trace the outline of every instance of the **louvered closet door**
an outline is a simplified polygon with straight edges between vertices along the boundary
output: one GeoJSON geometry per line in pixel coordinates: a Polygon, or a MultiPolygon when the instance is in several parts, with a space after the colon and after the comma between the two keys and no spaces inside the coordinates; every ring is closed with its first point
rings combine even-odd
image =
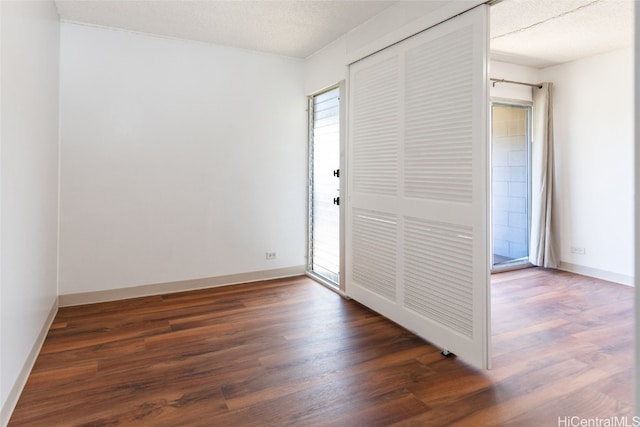
{"type": "Polygon", "coordinates": [[[448,350],[478,367],[488,367],[489,335],[489,304],[487,92],[487,6],[480,6],[470,11],[351,65],[350,72],[348,175],[346,292],[353,298],[379,312],[440,347],[448,350]]]}

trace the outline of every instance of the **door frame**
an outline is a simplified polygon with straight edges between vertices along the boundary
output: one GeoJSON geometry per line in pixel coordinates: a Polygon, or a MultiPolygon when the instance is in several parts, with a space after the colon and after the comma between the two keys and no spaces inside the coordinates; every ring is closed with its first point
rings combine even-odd
{"type": "Polygon", "coordinates": [[[346,180],[347,173],[346,150],[346,105],[346,79],[308,95],[307,100],[308,126],[307,147],[308,187],[307,208],[307,252],[306,275],[323,285],[345,297],[345,260],[345,203],[347,199],[346,180]],[[336,88],[339,89],[339,147],[340,157],[339,161],[340,175],[338,179],[340,203],[339,208],[339,279],[338,286],[311,271],[312,239],[311,219],[312,211],[312,152],[314,116],[313,101],[314,97],[336,88]]]}
{"type": "Polygon", "coordinates": [[[489,104],[489,145],[491,154],[490,159],[489,171],[490,175],[489,185],[490,203],[490,222],[489,226],[490,232],[490,254],[491,260],[490,273],[497,273],[528,268],[533,266],[529,261],[523,261],[496,265],[493,263],[494,247],[494,225],[493,220],[494,216],[493,191],[493,151],[494,147],[493,134],[493,109],[494,105],[510,106],[527,109],[527,142],[528,178],[527,223],[528,242],[531,237],[531,167],[532,132],[533,112],[533,102],[531,101],[495,97],[491,97],[489,104]]]}

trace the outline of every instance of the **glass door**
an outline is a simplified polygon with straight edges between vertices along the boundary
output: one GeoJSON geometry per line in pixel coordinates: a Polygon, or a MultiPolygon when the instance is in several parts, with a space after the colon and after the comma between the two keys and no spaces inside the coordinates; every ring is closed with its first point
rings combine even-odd
{"type": "Polygon", "coordinates": [[[492,122],[491,142],[492,146],[492,198],[493,238],[493,268],[501,270],[528,264],[530,231],[530,176],[531,106],[523,105],[493,103],[491,112],[492,122]]]}
{"type": "Polygon", "coordinates": [[[340,251],[340,142],[340,87],[336,87],[310,97],[309,107],[310,117],[310,167],[309,264],[308,268],[311,274],[334,286],[339,287],[340,251]]]}

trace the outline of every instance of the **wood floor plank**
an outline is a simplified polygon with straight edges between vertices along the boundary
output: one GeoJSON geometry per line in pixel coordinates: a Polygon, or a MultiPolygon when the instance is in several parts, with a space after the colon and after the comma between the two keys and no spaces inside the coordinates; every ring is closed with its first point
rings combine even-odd
{"type": "Polygon", "coordinates": [[[528,426],[557,425],[558,416],[599,417],[632,416],[633,330],[633,288],[568,273],[532,268],[492,276],[493,369],[482,372],[455,358],[443,358],[440,350],[354,301],[346,300],[307,278],[298,277],[66,308],[59,310],[10,421],[10,426],[377,426],[528,426]]]}

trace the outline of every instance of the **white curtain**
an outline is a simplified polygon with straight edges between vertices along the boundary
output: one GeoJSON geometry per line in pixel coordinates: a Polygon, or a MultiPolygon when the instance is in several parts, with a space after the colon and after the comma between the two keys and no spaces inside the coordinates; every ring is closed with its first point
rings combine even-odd
{"type": "Polygon", "coordinates": [[[531,233],[529,259],[532,264],[548,268],[557,268],[559,263],[559,252],[557,248],[557,234],[555,228],[556,222],[552,216],[554,195],[554,150],[553,127],[552,83],[543,83],[541,88],[533,87],[533,115],[532,170],[531,233]]]}

